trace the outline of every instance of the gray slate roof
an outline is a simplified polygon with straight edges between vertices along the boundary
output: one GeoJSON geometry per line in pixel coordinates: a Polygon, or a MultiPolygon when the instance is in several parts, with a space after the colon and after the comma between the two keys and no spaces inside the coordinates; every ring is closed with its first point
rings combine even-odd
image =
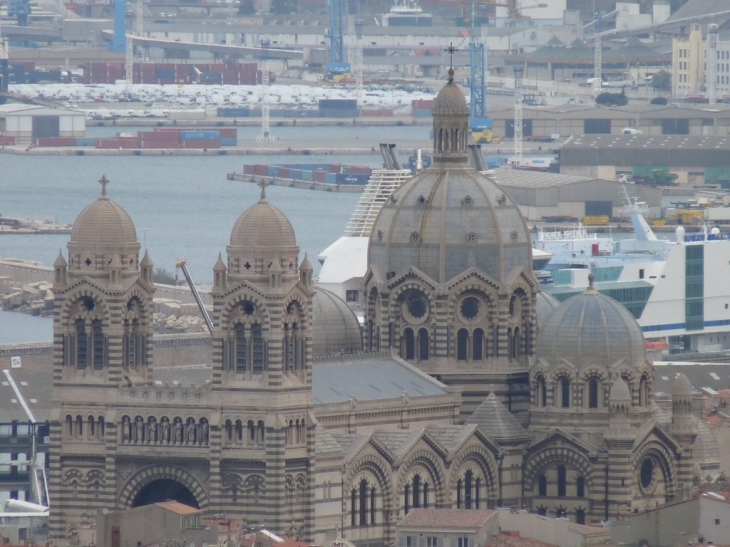
{"type": "Polygon", "coordinates": [[[526,431],[511,412],[503,405],[494,393],[490,393],[489,395],[466,421],[467,424],[475,424],[480,426],[488,435],[492,439],[496,442],[520,441],[526,439],[528,435],[526,431]]]}
{"type": "Polygon", "coordinates": [[[384,354],[366,355],[349,361],[326,361],[313,364],[313,400],[315,404],[346,402],[351,398],[361,401],[392,399],[400,397],[405,393],[410,397],[447,395],[447,392],[439,382],[417,372],[386,355],[384,354]]]}
{"type": "Polygon", "coordinates": [[[315,449],[317,456],[324,456],[324,457],[332,455],[342,454],[343,450],[341,445],[337,442],[327,429],[317,423],[315,430],[315,449]]]}

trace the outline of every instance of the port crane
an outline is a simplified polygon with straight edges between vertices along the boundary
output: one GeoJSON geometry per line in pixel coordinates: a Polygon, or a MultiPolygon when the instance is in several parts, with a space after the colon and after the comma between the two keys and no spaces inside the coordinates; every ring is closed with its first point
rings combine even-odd
{"type": "Polygon", "coordinates": [[[329,0],[329,10],[330,26],[325,35],[330,44],[330,61],[324,65],[325,75],[326,80],[332,80],[339,76],[344,76],[350,72],[350,63],[345,60],[344,33],[343,18],[343,0],[329,0]]]}

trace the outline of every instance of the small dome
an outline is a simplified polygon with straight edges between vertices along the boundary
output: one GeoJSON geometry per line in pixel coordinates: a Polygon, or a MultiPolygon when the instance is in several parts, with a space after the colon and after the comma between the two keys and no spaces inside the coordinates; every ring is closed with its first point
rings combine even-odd
{"type": "Polygon", "coordinates": [[[433,116],[469,116],[469,110],[463,90],[453,81],[453,69],[449,69],[449,81],[439,92],[436,98],[432,112],[433,116]]]}
{"type": "Polygon", "coordinates": [[[612,385],[610,390],[609,399],[611,403],[626,402],[631,402],[631,394],[628,387],[626,383],[622,378],[618,378],[612,385]]]}
{"type": "Polygon", "coordinates": [[[539,291],[536,296],[536,311],[538,328],[541,326],[553,310],[559,307],[560,303],[554,296],[544,291],[539,291]]]}
{"type": "Polygon", "coordinates": [[[312,349],[314,355],[326,355],[341,352],[350,353],[362,351],[362,338],[360,325],[357,318],[346,302],[333,293],[318,287],[312,302],[313,310],[313,324],[312,349]]]}
{"type": "Polygon", "coordinates": [[[692,397],[693,393],[693,389],[689,380],[685,374],[679,374],[673,384],[671,390],[671,394],[672,398],[679,397],[692,397]]]}
{"type": "Polygon", "coordinates": [[[579,367],[585,364],[597,363],[608,368],[623,361],[632,366],[639,366],[645,364],[646,356],[644,337],[636,320],[624,306],[594,289],[592,283],[584,293],[571,298],[559,306],[541,325],[535,354],[537,358],[555,365],[565,360],[579,367]]]}
{"type": "Polygon", "coordinates": [[[261,200],[241,214],[232,229],[230,243],[231,247],[264,247],[268,248],[279,247],[296,247],[296,238],[292,225],[286,216],[263,196],[261,200]]]}
{"type": "Polygon", "coordinates": [[[127,212],[119,205],[107,197],[104,193],[94,202],[88,206],[78,215],[72,229],[70,243],[96,246],[100,245],[118,248],[124,245],[137,243],[136,229],[133,222],[127,212]]]}

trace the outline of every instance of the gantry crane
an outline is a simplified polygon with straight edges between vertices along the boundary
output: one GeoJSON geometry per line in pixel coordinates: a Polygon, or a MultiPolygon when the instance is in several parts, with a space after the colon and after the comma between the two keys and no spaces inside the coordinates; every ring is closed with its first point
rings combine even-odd
{"type": "Polygon", "coordinates": [[[325,76],[327,80],[332,80],[339,76],[347,75],[350,71],[350,64],[345,59],[343,16],[343,4],[342,0],[329,0],[329,7],[330,27],[325,36],[328,38],[330,45],[330,61],[325,64],[325,76]]]}

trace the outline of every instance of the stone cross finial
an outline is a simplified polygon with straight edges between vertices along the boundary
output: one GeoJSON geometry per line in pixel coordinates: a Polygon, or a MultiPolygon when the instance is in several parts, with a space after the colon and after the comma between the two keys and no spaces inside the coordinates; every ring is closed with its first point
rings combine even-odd
{"type": "Polygon", "coordinates": [[[102,175],[101,179],[98,180],[102,187],[101,195],[106,197],[106,185],[110,182],[106,177],[105,175],[102,175]]]}
{"type": "Polygon", "coordinates": [[[445,49],[446,52],[450,54],[450,67],[449,74],[451,80],[453,77],[453,54],[458,50],[457,48],[453,46],[453,43],[449,43],[451,44],[445,49]]]}
{"type": "Polygon", "coordinates": [[[261,196],[260,196],[262,200],[266,199],[265,189],[269,184],[268,180],[263,179],[262,178],[258,184],[261,188],[261,196]]]}

